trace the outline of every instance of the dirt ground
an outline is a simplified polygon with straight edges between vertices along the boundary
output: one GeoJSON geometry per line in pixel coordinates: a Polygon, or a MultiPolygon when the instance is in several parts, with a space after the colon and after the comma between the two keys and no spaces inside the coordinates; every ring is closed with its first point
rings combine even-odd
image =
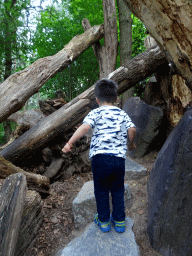
{"type": "MultiPolygon", "coordinates": [[[[50,195],[44,200],[43,209],[44,216],[43,223],[36,237],[26,252],[25,256],[51,256],[60,249],[64,247],[73,239],[81,233],[81,230],[76,230],[74,225],[71,205],[72,207],[72,202],[80,190],[84,183],[92,179],[92,173],[78,174],[63,182],[56,182],[51,185],[50,195]]],[[[134,221],[134,225],[133,229],[136,239],[136,241],[140,248],[141,256],[159,256],[162,255],[152,249],[149,242],[147,234],[147,185],[149,174],[155,161],[155,159],[158,153],[154,151],[142,158],[134,160],[148,169],[148,175],[139,179],[126,181],[129,185],[132,192],[133,204],[131,208],[126,210],[126,216],[131,217],[134,221]]]]}

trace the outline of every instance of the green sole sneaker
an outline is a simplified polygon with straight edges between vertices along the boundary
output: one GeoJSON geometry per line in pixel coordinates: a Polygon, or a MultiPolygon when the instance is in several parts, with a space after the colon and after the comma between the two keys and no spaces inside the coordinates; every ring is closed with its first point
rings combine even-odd
{"type": "Polygon", "coordinates": [[[100,222],[98,217],[98,213],[96,213],[94,217],[94,222],[99,226],[101,231],[104,232],[109,232],[111,230],[111,226],[110,221],[108,222],[100,222]]]}
{"type": "Polygon", "coordinates": [[[114,221],[113,217],[112,216],[111,214],[111,221],[114,225],[115,231],[119,233],[121,233],[125,232],[125,221],[121,221],[121,222],[114,221]]]}

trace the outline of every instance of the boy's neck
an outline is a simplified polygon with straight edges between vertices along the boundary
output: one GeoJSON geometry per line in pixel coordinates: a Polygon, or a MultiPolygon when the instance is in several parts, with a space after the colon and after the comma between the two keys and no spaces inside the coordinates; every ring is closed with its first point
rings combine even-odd
{"type": "Polygon", "coordinates": [[[99,107],[104,106],[114,106],[113,103],[103,102],[101,103],[99,103],[99,107]]]}

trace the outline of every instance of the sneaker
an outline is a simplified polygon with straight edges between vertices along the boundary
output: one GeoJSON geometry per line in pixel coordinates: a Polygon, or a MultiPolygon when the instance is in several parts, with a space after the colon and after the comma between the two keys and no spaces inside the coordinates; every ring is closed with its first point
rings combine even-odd
{"type": "Polygon", "coordinates": [[[121,233],[125,232],[125,221],[121,221],[121,222],[114,221],[113,217],[112,216],[111,214],[111,221],[114,225],[115,231],[119,233],[121,233]]]}
{"type": "Polygon", "coordinates": [[[110,221],[108,222],[100,222],[98,217],[98,213],[96,213],[94,217],[94,222],[99,226],[101,231],[104,232],[109,232],[111,230],[111,226],[110,221]]]}

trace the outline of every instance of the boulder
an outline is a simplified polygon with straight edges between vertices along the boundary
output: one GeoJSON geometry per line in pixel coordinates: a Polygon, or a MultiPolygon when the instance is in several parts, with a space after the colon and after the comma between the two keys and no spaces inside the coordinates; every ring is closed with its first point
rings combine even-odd
{"type": "MultiPolygon", "coordinates": [[[[79,228],[80,228],[93,221],[94,216],[97,211],[95,198],[94,193],[94,188],[93,181],[90,181],[85,183],[75,199],[74,199],[72,207],[74,218],[75,226],[79,228]]],[[[131,191],[127,183],[125,183],[125,191],[124,195],[125,199],[125,208],[127,208],[131,207],[131,191]]],[[[110,205],[112,205],[111,201],[111,197],[110,200],[110,205]]]]}
{"type": "Polygon", "coordinates": [[[163,118],[163,112],[159,107],[155,107],[148,105],[144,102],[138,97],[134,97],[129,99],[125,102],[123,106],[123,110],[128,114],[132,121],[136,126],[137,131],[136,138],[136,144],[137,148],[132,151],[132,156],[135,157],[141,157],[148,153],[152,150],[158,135],[159,135],[159,131],[163,118]]]}
{"type": "Polygon", "coordinates": [[[106,233],[101,232],[98,226],[94,222],[89,225],[82,234],[81,236],[76,238],[72,241],[63,249],[58,252],[55,256],[81,256],[79,255],[88,256],[140,256],[138,244],[137,246],[133,232],[132,229],[133,223],[132,219],[127,217],[125,221],[126,227],[126,231],[120,234],[116,232],[113,227],[110,232],[106,233]]]}
{"type": "Polygon", "coordinates": [[[174,129],[167,139],[164,145],[160,151],[150,174],[148,186],[148,226],[147,228],[150,242],[153,248],[159,251],[162,255],[171,256],[187,256],[192,255],[192,231],[192,159],[192,110],[188,110],[181,119],[177,126],[174,129]]]}
{"type": "Polygon", "coordinates": [[[147,175],[148,173],[147,169],[143,166],[139,164],[132,159],[128,156],[127,155],[125,162],[125,180],[135,179],[139,179],[140,178],[147,175]]]}
{"type": "Polygon", "coordinates": [[[17,112],[8,117],[8,120],[16,122],[19,126],[24,125],[28,125],[30,129],[31,128],[35,125],[46,116],[39,110],[37,109],[28,109],[30,110],[22,111],[23,112],[19,111],[17,112]]]}

